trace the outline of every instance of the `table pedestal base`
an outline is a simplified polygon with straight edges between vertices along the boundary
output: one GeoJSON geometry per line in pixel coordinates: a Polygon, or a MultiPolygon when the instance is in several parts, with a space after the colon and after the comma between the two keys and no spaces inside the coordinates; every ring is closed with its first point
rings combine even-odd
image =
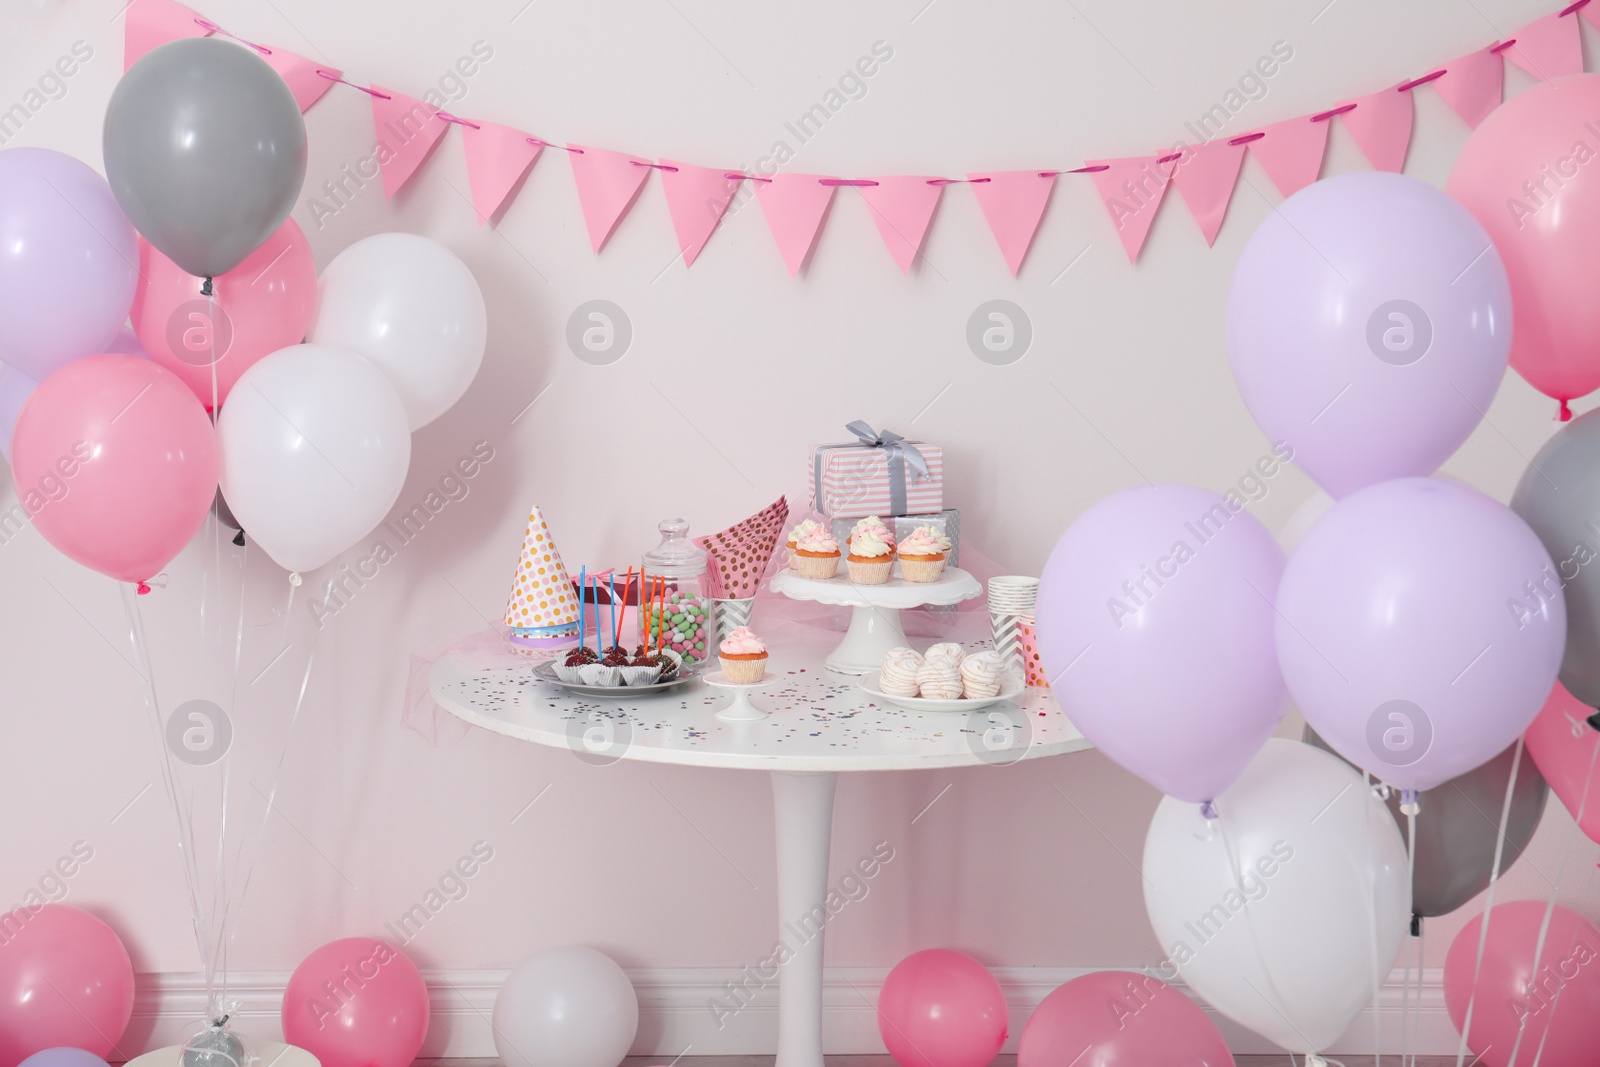
{"type": "Polygon", "coordinates": [[[861,675],[869,674],[881,668],[885,653],[894,648],[906,645],[907,641],[900,622],[900,609],[861,605],[853,606],[851,623],[844,639],[826,658],[825,665],[828,669],[842,673],[861,675]]]}
{"type": "Polygon", "coordinates": [[[779,941],[793,953],[780,967],[778,998],[778,1046],[775,1067],[823,1067],[822,1036],[822,990],[824,929],[832,814],[837,775],[833,773],[777,772],[771,773],[774,797],[777,851],[779,941]]]}

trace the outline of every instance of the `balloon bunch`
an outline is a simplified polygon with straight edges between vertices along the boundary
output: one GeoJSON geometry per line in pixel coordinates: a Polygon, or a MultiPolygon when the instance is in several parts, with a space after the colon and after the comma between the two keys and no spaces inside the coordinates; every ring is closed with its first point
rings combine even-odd
{"type": "Polygon", "coordinates": [[[0,151],[0,418],[20,500],[44,537],[71,558],[142,589],[196,534],[214,500],[252,534],[268,555],[292,572],[319,568],[371,530],[395,502],[409,467],[411,432],[438,417],[464,394],[480,365],[487,336],[483,298],[467,266],[439,244],[411,234],[381,234],[346,248],[318,279],[307,238],[287,216],[305,176],[306,137],[298,106],[283,80],[254,52],[221,39],[175,41],[149,52],[122,77],[107,108],[103,141],[109,183],[72,158],[35,148],[0,151]],[[137,341],[118,335],[130,314],[137,341]]]}
{"type": "Polygon", "coordinates": [[[1039,613],[1041,650],[1055,690],[1074,721],[1105,754],[1167,793],[1150,827],[1144,858],[1146,906],[1171,968],[1224,1014],[1292,1049],[1323,1051],[1369,1002],[1403,946],[1409,919],[1459,908],[1520,854],[1542,814],[1545,786],[1518,743],[1552,689],[1567,640],[1567,612],[1550,537],[1473,488],[1428,476],[1469,436],[1493,400],[1512,350],[1513,280],[1483,225],[1442,191],[1396,174],[1376,173],[1329,178],[1292,196],[1260,226],[1240,258],[1226,309],[1230,359],[1242,396],[1281,457],[1304,469],[1334,499],[1287,559],[1240,499],[1180,485],[1132,488],[1092,507],[1063,535],[1043,575],[1039,613]],[[1324,750],[1270,737],[1292,696],[1324,750]],[[1510,805],[1503,832],[1479,813],[1510,805]]]}

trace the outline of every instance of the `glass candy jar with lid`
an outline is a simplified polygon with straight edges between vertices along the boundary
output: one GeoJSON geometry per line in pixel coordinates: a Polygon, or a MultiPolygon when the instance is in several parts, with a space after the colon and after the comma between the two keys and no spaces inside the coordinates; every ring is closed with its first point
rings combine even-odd
{"type": "Polygon", "coordinates": [[[686,664],[703,664],[714,652],[711,646],[710,602],[703,587],[708,564],[707,553],[688,539],[689,524],[680,517],[663,521],[657,526],[663,538],[655,548],[644,554],[642,561],[643,584],[640,600],[640,640],[651,648],[670,649],[680,654],[686,664]]]}

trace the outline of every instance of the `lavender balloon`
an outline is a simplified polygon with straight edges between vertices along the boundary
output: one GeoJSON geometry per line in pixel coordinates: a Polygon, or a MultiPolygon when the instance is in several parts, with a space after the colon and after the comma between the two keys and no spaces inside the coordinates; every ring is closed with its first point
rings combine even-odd
{"type": "Polygon", "coordinates": [[[19,1067],[108,1067],[107,1061],[88,1051],[70,1047],[59,1047],[41,1051],[30,1056],[20,1062],[19,1067]]]}
{"type": "Polygon", "coordinates": [[[1336,499],[1384,479],[1431,474],[1467,438],[1483,417],[1503,378],[1511,346],[1511,302],[1507,274],[1486,232],[1466,209],[1426,183],[1391,173],[1357,173],[1315,183],[1288,199],[1258,227],[1235,268],[1227,309],[1227,334],[1233,372],[1247,406],[1268,437],[1291,446],[1295,462],[1336,499]]]}
{"type": "Polygon", "coordinates": [[[1469,487],[1439,479],[1409,478],[1382,483],[1350,494],[1314,526],[1291,558],[1278,593],[1277,649],[1288,689],[1310,725],[1342,757],[1395,787],[1420,791],[1434,788],[1485,763],[1513,743],[1538,713],[1554,684],[1564,650],[1567,618],[1561,587],[1549,554],[1526,523],[1509,509],[1469,487]]]}
{"type": "Polygon", "coordinates": [[[121,212],[106,181],[85,164],[59,152],[37,148],[17,148],[0,151],[0,360],[38,381],[74,358],[104,352],[128,317],[137,281],[138,254],[134,229],[121,212]]]}
{"type": "Polygon", "coordinates": [[[1233,782],[1272,734],[1286,708],[1286,697],[1274,650],[1273,604],[1285,563],[1284,553],[1264,526],[1243,508],[1243,501],[1184,484],[1126,489],[1094,505],[1073,523],[1052,552],[1041,581],[1037,609],[1041,654],[1053,689],[1073,723],[1111,759],[1171,796],[1196,803],[1211,801],[1233,782]]]}

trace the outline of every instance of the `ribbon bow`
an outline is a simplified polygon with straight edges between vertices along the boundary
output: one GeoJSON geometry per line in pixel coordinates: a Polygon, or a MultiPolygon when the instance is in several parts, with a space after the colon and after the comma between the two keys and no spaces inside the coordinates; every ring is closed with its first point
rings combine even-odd
{"type": "Polygon", "coordinates": [[[865,420],[856,420],[846,424],[846,429],[857,436],[860,443],[866,447],[884,449],[891,464],[901,459],[912,470],[914,480],[919,481],[929,476],[929,469],[925,458],[918,448],[906,440],[903,436],[890,430],[876,431],[865,420]]]}

